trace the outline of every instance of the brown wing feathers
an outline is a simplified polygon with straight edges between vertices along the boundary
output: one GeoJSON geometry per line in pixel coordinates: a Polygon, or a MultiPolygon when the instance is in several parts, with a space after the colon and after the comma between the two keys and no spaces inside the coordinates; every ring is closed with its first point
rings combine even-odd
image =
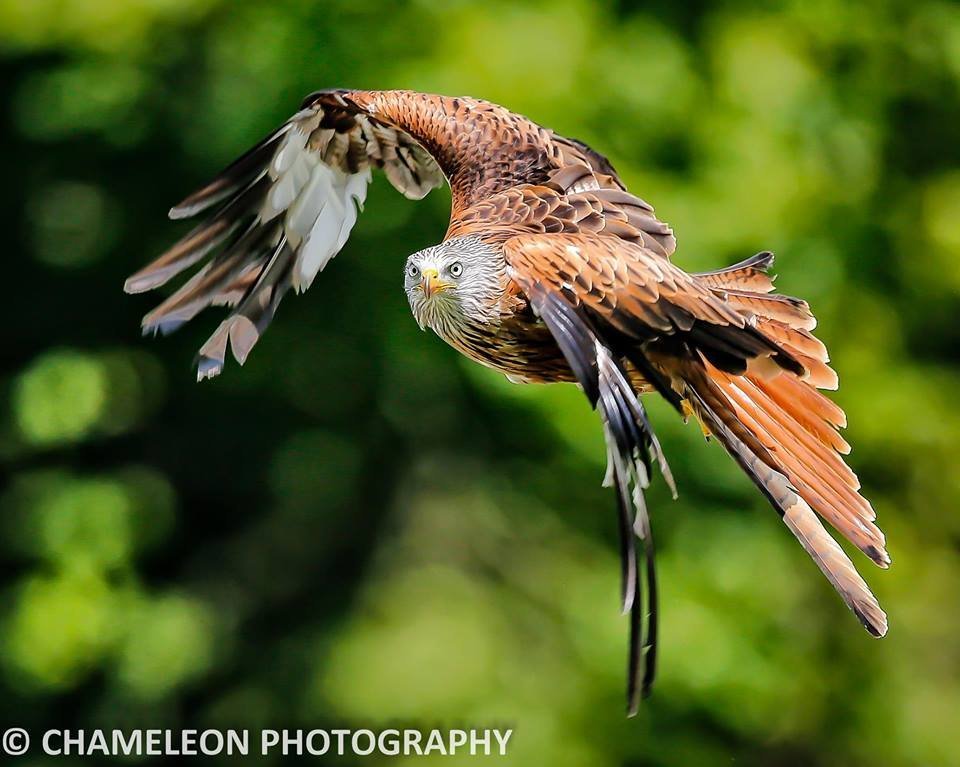
{"type": "Polygon", "coordinates": [[[709,287],[661,257],[635,244],[608,237],[580,234],[565,234],[549,237],[519,235],[505,244],[507,262],[515,272],[532,275],[555,290],[568,292],[575,304],[582,304],[591,316],[639,342],[645,342],[682,335],[685,342],[692,344],[722,369],[739,375],[769,359],[776,365],[802,375],[805,370],[792,354],[757,330],[741,312],[732,307],[709,287]]]}
{"type": "Polygon", "coordinates": [[[144,319],[144,330],[171,331],[209,305],[243,305],[205,346],[216,353],[205,368],[211,376],[222,368],[223,338],[235,339],[231,325],[249,326],[239,318],[244,315],[261,332],[282,294],[290,287],[302,292],[347,239],[364,199],[370,168],[382,168],[390,182],[407,197],[418,200],[447,177],[453,191],[452,232],[474,227],[559,232],[577,226],[631,239],[667,256],[675,241],[669,227],[656,219],[651,206],[627,193],[607,161],[581,143],[565,139],[497,105],[469,98],[452,98],[402,91],[340,91],[321,91],[306,98],[300,111],[210,182],[169,211],[173,219],[207,213],[210,217],[147,267],[133,275],[124,286],[129,293],[153,289],[207,258],[209,262],[196,276],[144,319]],[[284,240],[293,256],[279,258],[284,240]]]}
{"type": "Polygon", "coordinates": [[[814,510],[880,566],[890,564],[872,506],[858,493],[859,483],[840,455],[850,448],[835,429],[845,423],[844,413],[814,388],[836,386],[836,375],[827,365],[827,349],[809,331],[816,323],[805,302],[769,293],[774,286],[765,272],[773,258],[765,252],[727,270],[691,276],[637,245],[607,237],[562,234],[547,236],[521,235],[505,243],[506,259],[521,287],[534,284],[563,296],[614,342],[614,352],[644,371],[641,361],[670,381],[784,517],[785,521],[871,633],[882,635],[886,630],[885,616],[851,564],[817,519],[814,510]]]}
{"type": "Polygon", "coordinates": [[[640,199],[618,188],[603,188],[596,185],[591,189],[570,193],[564,184],[578,185],[584,177],[592,178],[585,166],[578,166],[571,175],[566,168],[556,174],[557,181],[551,181],[544,185],[526,185],[506,190],[479,201],[455,214],[447,234],[447,238],[478,233],[488,239],[508,239],[524,232],[539,234],[576,233],[609,235],[642,246],[651,253],[666,257],[674,251],[676,242],[671,228],[656,218],[652,207],[640,199]]]}
{"type": "Polygon", "coordinates": [[[291,287],[301,292],[342,247],[357,219],[357,208],[363,204],[371,167],[383,168],[390,182],[406,196],[417,200],[443,181],[442,170],[415,138],[401,128],[358,109],[339,92],[323,92],[310,97],[298,113],[202,188],[169,211],[172,218],[190,217],[213,209],[212,215],[147,267],[134,274],[124,286],[129,293],[153,289],[205,259],[207,263],[183,286],[144,318],[144,331],[171,331],[211,304],[237,307],[200,350],[199,378],[215,375],[223,366],[228,345],[241,363],[270,321],[281,298],[291,287]]]}

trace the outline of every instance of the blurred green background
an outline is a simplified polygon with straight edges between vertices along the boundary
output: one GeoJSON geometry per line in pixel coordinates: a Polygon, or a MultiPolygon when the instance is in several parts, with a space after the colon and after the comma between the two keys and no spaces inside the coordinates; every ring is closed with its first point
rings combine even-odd
{"type": "Polygon", "coordinates": [[[384,0],[0,0],[4,236],[0,456],[7,470],[0,503],[0,720],[28,727],[318,727],[337,723],[508,724],[516,728],[507,765],[960,765],[960,513],[960,368],[960,5],[943,2],[585,2],[388,2],[384,0]],[[840,374],[855,467],[886,531],[895,565],[886,573],[855,557],[891,617],[888,639],[868,638],[766,504],[721,451],[656,403],[651,408],[682,493],[673,503],[660,485],[649,494],[662,561],[662,670],[654,696],[633,721],[622,716],[626,621],[619,616],[614,500],[601,486],[604,456],[598,422],[574,387],[513,386],[416,329],[401,290],[404,257],[441,238],[449,211],[446,190],[419,204],[403,200],[379,177],[349,245],[304,297],[290,297],[248,363],[197,386],[190,360],[220,319],[208,313],[168,339],[140,339],[139,320],[154,298],[122,294],[122,279],[187,229],[164,218],[167,208],[296,109],[307,91],[330,86],[415,89],[488,98],[596,146],[678,232],[678,263],[689,269],[713,269],[767,247],[778,252],[779,289],[810,299],[840,374]]]}

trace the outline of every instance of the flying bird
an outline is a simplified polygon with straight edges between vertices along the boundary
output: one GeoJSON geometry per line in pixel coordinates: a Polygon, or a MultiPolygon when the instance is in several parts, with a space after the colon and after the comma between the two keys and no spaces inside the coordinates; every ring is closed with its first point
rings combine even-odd
{"type": "Polygon", "coordinates": [[[606,483],[615,489],[620,536],[622,609],[629,617],[627,708],[632,715],[652,685],[656,669],[658,601],[653,541],[643,494],[656,468],[673,488],[667,464],[640,396],[655,392],[721,444],[769,502],[866,629],[877,638],[887,633],[887,617],[853,564],[822,523],[823,519],[882,568],[891,563],[873,510],[842,456],[851,449],[838,431],[847,424],[843,411],[819,391],[838,386],[825,347],[811,332],[817,323],[805,301],[774,292],[768,251],[710,273],[688,273],[671,261],[677,241],[648,203],[629,192],[609,161],[596,151],[491,102],[404,91],[325,90],[308,96],[297,113],[170,212],[171,219],[204,216],[197,227],[125,283],[130,294],[154,289],[191,267],[202,264],[193,276],[143,319],[144,332],[170,332],[210,305],[230,307],[229,314],[199,351],[198,379],[220,374],[229,349],[241,365],[270,323],[284,295],[304,291],[346,242],[361,210],[374,167],[405,197],[419,200],[446,180],[452,191],[451,221],[442,242],[407,257],[403,284],[415,320],[466,356],[519,382],[569,382],[578,384],[600,417],[608,452],[606,483]]]}

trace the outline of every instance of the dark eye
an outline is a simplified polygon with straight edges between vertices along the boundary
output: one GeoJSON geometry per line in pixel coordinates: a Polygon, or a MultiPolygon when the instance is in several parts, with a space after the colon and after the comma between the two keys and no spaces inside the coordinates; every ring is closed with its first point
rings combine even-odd
{"type": "Polygon", "coordinates": [[[448,269],[450,275],[455,278],[459,278],[463,272],[463,266],[461,262],[455,262],[449,266],[449,271],[448,269]]]}
{"type": "Polygon", "coordinates": [[[407,273],[409,277],[413,278],[417,278],[420,274],[420,269],[416,265],[411,263],[407,268],[407,273]]]}

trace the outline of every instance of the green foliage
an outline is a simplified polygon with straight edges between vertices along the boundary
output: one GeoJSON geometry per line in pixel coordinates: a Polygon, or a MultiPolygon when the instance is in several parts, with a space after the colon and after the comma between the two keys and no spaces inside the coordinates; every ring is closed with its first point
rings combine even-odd
{"type": "Polygon", "coordinates": [[[0,715],[41,726],[319,726],[343,720],[374,726],[396,720],[513,724],[511,764],[957,765],[960,761],[960,614],[960,415],[952,400],[960,384],[960,8],[949,2],[619,3],[582,0],[518,3],[255,0],[0,0],[0,84],[11,120],[3,122],[6,236],[0,455],[11,479],[0,494],[0,547],[5,595],[0,607],[0,715]],[[402,87],[490,98],[597,147],[677,231],[679,265],[712,269],[766,247],[777,251],[780,290],[811,300],[841,379],[855,466],[887,532],[894,565],[887,573],[855,558],[890,615],[890,636],[877,643],[862,631],[774,515],[721,452],[656,402],[650,407],[680,487],[678,503],[659,486],[649,493],[664,582],[661,670],[655,694],[634,721],[621,717],[626,621],[619,614],[613,497],[599,487],[604,457],[599,425],[575,387],[515,387],[416,330],[401,292],[403,257],[443,236],[449,197],[442,191],[415,205],[376,180],[352,240],[305,297],[290,297],[245,367],[197,387],[189,361],[218,320],[205,314],[169,339],[140,339],[139,321],[152,299],[122,295],[123,278],[187,229],[163,218],[168,207],[293,111],[307,91],[329,86],[402,87]]]}

